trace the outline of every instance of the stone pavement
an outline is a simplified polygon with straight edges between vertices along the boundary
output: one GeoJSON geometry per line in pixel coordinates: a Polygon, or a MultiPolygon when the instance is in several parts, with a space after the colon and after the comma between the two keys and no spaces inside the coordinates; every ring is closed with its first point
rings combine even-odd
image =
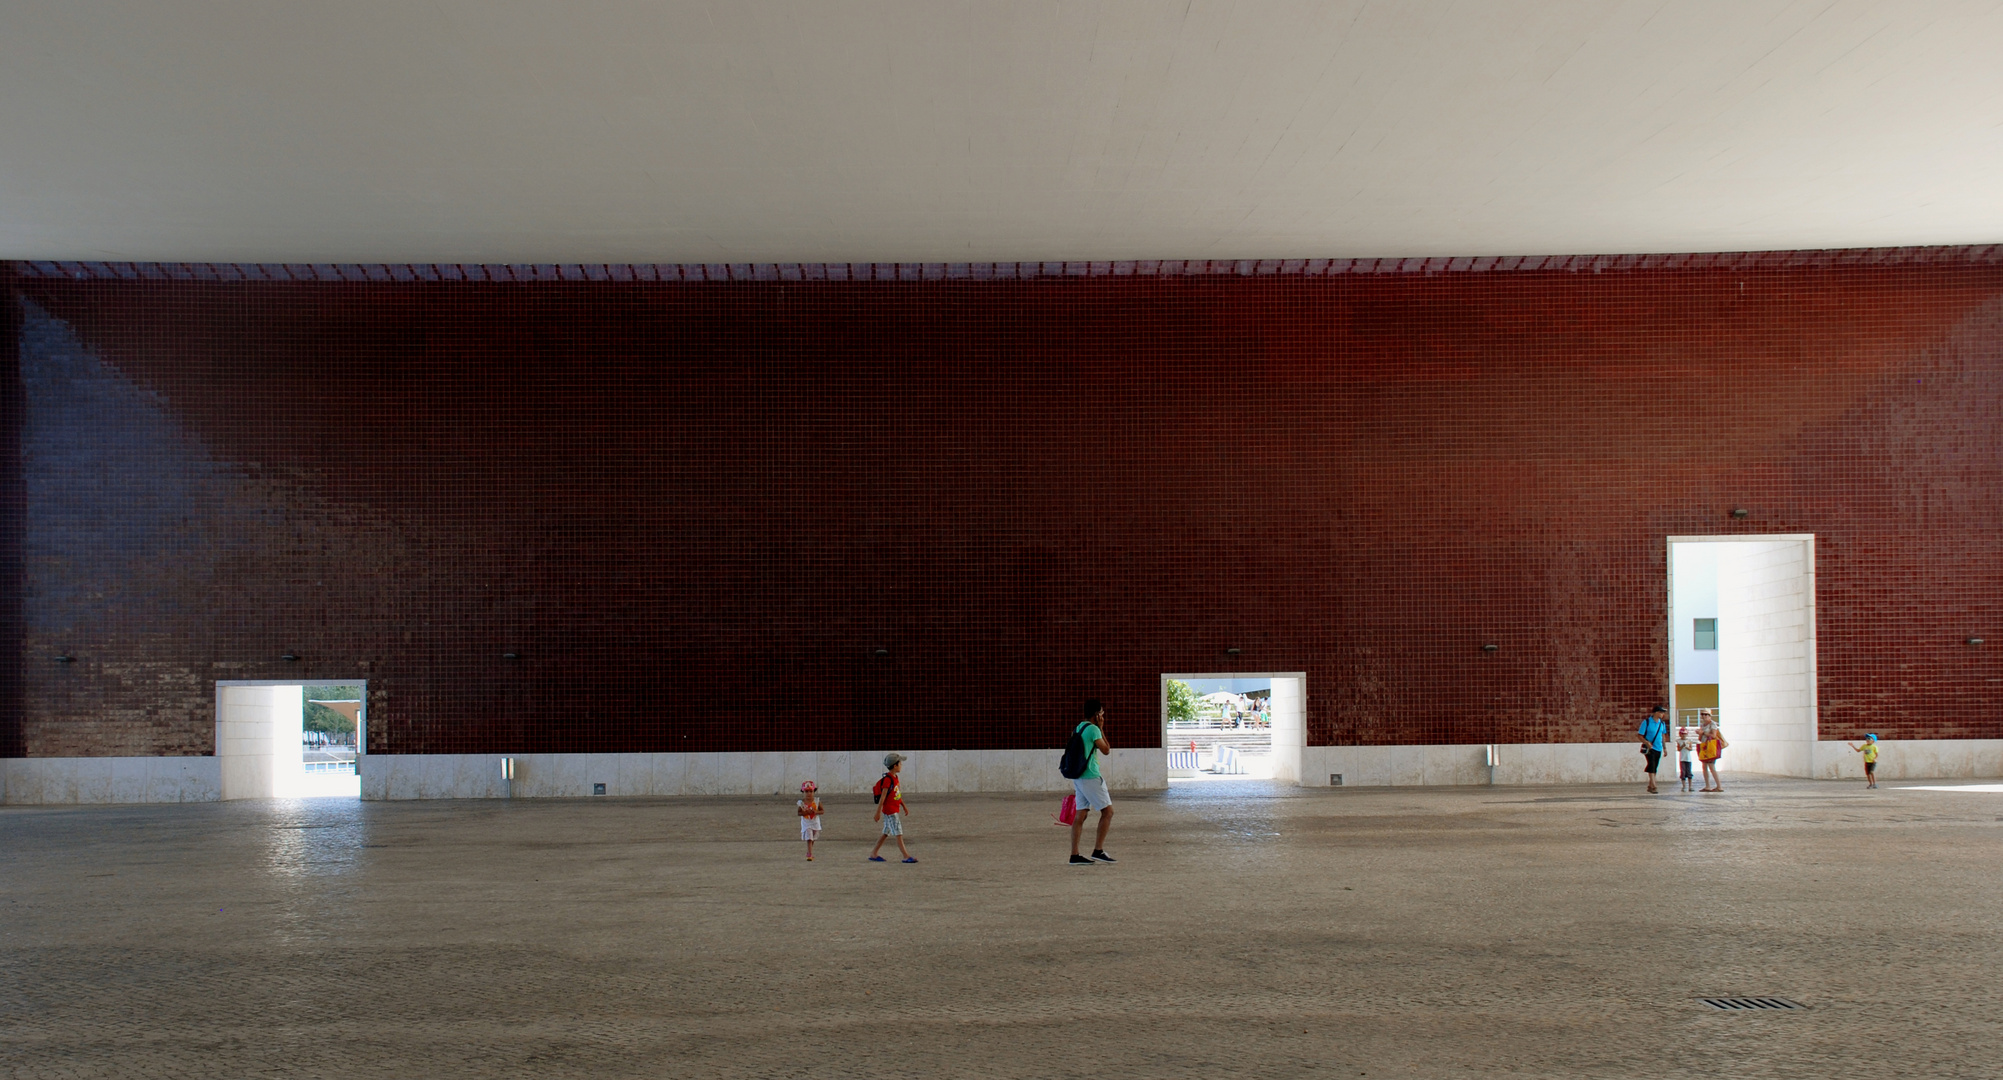
{"type": "Polygon", "coordinates": [[[0,809],[0,1077],[1429,1077],[1501,1074],[1562,1077],[1976,1077],[2003,1073],[2003,794],[1776,780],[1738,783],[1723,796],[1640,795],[1638,787],[1285,790],[1261,783],[1207,783],[1121,800],[1111,847],[1119,865],[1071,869],[1049,796],[916,796],[908,836],[920,865],[866,863],[868,802],[835,797],[820,860],[805,863],[789,798],[365,804],[342,800],[129,807],[0,809]],[[1781,994],[1810,1006],[1797,1014],[1728,1015],[1700,1006],[1700,995],[1781,994]]]}

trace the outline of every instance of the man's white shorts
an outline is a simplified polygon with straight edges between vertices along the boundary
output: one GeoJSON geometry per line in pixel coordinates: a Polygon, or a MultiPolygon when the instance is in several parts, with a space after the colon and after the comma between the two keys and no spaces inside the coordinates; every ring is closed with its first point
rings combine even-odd
{"type": "Polygon", "coordinates": [[[1110,807],[1112,801],[1103,777],[1081,778],[1073,780],[1077,807],[1079,811],[1100,810],[1110,807]]]}

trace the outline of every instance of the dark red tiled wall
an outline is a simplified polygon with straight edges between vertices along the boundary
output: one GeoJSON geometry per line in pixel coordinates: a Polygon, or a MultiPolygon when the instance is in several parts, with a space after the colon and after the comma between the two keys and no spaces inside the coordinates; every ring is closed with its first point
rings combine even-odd
{"type": "MultiPolygon", "coordinates": [[[[25,532],[21,450],[23,395],[18,371],[23,308],[19,303],[0,304],[0,644],[0,684],[0,757],[20,757],[26,755],[23,697],[23,611],[25,596],[21,547],[25,532]]],[[[12,297],[17,276],[11,268],[0,267],[0,281],[12,297]]]]}
{"type": "Polygon", "coordinates": [[[17,272],[22,506],[7,540],[24,558],[1,752],[34,755],[208,753],[215,679],[370,680],[374,752],[457,752],[981,748],[1057,745],[1077,697],[1106,697],[1125,745],[1154,744],[1161,672],[1306,671],[1314,744],[1593,741],[1620,738],[1664,690],[1666,535],[1764,532],[1817,534],[1819,669],[1824,737],[2003,737],[1994,699],[2003,681],[2003,263],[1994,252],[1936,252],[1494,264],[1442,260],[1342,273],[1292,265],[1162,276],[1112,264],[1031,279],[897,269],[867,281],[775,268],[669,270],[512,271],[525,281],[430,281],[408,268],[281,273],[25,266],[17,272]]]}

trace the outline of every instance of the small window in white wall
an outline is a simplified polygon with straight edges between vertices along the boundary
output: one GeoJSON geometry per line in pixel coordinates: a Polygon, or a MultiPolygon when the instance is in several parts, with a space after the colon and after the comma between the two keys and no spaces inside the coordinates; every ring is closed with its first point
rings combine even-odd
{"type": "Polygon", "coordinates": [[[1693,620],[1693,649],[1703,651],[1715,651],[1717,647],[1717,620],[1713,618],[1698,618],[1693,620]]]}

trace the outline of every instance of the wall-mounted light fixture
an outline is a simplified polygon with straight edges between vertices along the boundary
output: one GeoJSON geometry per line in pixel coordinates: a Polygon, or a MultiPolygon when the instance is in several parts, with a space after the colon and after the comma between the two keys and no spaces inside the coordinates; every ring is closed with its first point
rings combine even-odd
{"type": "Polygon", "coordinates": [[[1980,637],[1970,637],[1964,640],[1966,645],[1973,646],[1982,646],[1984,643],[1984,639],[1980,637]]]}
{"type": "Polygon", "coordinates": [[[504,652],[501,658],[510,661],[519,660],[521,657],[519,653],[515,652],[504,652]]]}
{"type": "Polygon", "coordinates": [[[873,651],[873,655],[880,658],[889,656],[889,650],[886,648],[878,648],[873,651]]]}
{"type": "Polygon", "coordinates": [[[1235,647],[1229,647],[1224,650],[1225,655],[1235,657],[1241,655],[1242,649],[1235,647]]]}
{"type": "Polygon", "coordinates": [[[67,654],[59,654],[54,659],[55,663],[66,664],[73,663],[75,658],[67,654]]]}
{"type": "Polygon", "coordinates": [[[281,656],[282,661],[293,662],[299,660],[299,656],[293,653],[287,652],[281,656]]]}
{"type": "Polygon", "coordinates": [[[1744,508],[1735,508],[1730,511],[1730,517],[1737,519],[1745,519],[1749,517],[1750,511],[1744,508]]]}
{"type": "Polygon", "coordinates": [[[1494,643],[1486,643],[1481,646],[1481,650],[1486,653],[1493,653],[1499,651],[1499,645],[1494,643]]]}

